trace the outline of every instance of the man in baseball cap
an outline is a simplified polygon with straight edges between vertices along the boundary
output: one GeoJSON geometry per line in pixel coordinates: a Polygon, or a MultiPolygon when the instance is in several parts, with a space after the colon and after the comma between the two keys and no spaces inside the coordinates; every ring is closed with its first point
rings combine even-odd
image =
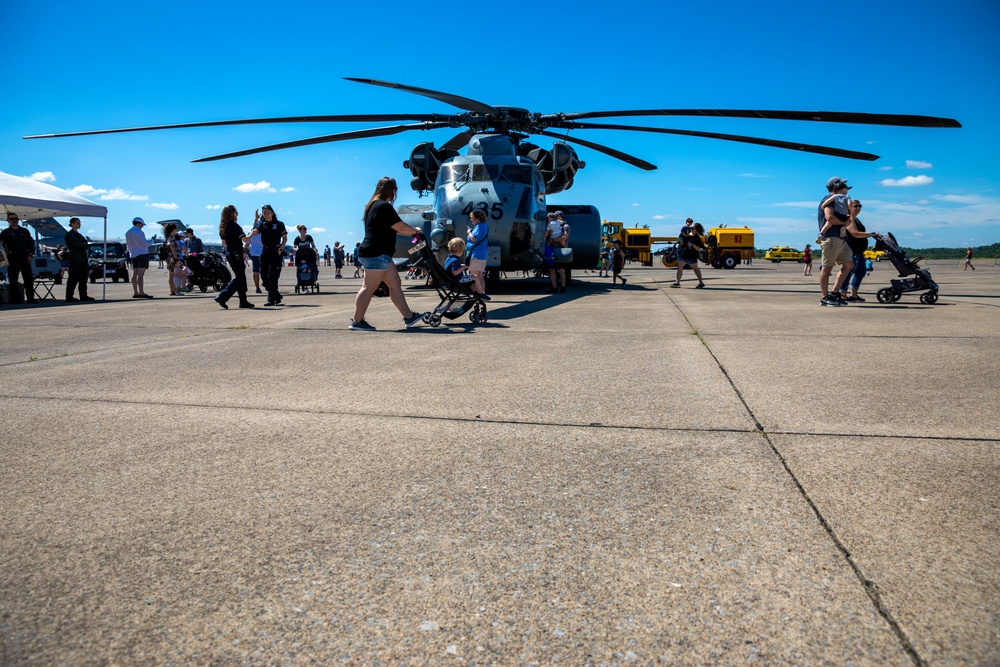
{"type": "Polygon", "coordinates": [[[131,261],[133,270],[131,282],[133,287],[133,298],[140,299],[154,298],[144,292],[144,274],[149,265],[149,247],[150,243],[146,238],[142,229],[145,223],[141,217],[134,217],[133,222],[133,227],[128,230],[125,235],[126,244],[131,261]]]}

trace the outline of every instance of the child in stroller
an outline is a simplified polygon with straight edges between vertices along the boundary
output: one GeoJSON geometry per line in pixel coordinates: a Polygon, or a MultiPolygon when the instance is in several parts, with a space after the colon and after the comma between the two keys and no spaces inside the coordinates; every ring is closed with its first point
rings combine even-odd
{"type": "Polygon", "coordinates": [[[876,295],[879,302],[884,303],[898,302],[904,293],[923,291],[919,298],[921,302],[928,305],[933,304],[938,300],[938,285],[932,279],[930,272],[917,264],[923,257],[910,260],[899,246],[893,234],[889,233],[878,238],[875,247],[876,251],[883,250],[899,274],[899,279],[890,279],[891,286],[879,290],[876,295]]]}
{"type": "Polygon", "coordinates": [[[294,258],[296,269],[296,279],[295,293],[308,291],[319,292],[318,273],[318,256],[312,242],[304,242],[297,245],[294,258]]]}
{"type": "Polygon", "coordinates": [[[439,327],[443,318],[451,320],[456,319],[469,312],[470,321],[474,323],[485,323],[488,317],[486,303],[474,290],[472,282],[462,282],[461,277],[464,271],[460,258],[465,246],[464,240],[455,237],[448,243],[449,257],[446,263],[447,269],[438,262],[423,235],[419,234],[413,237],[413,247],[408,250],[410,254],[419,254],[420,258],[416,265],[426,268],[441,300],[435,309],[424,316],[424,321],[433,327],[439,327]]]}

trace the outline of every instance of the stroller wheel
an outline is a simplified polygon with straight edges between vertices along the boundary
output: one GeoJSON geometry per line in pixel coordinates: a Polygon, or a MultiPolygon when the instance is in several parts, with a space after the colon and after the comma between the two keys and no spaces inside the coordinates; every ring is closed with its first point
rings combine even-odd
{"type": "Polygon", "coordinates": [[[428,316],[428,323],[433,327],[438,327],[441,323],[441,315],[437,313],[433,313],[428,316]]]}
{"type": "Polygon", "coordinates": [[[207,287],[206,285],[203,285],[199,286],[200,290],[202,293],[206,293],[207,291],[207,287]]]}
{"type": "Polygon", "coordinates": [[[891,288],[881,288],[877,293],[877,300],[881,303],[890,303],[894,301],[894,294],[891,288]]]}
{"type": "Polygon", "coordinates": [[[425,313],[422,319],[424,323],[428,324],[430,323],[431,313],[425,313]]]}
{"type": "Polygon", "coordinates": [[[900,293],[895,293],[894,291],[893,296],[893,302],[896,302],[900,301],[902,294],[900,293]]]}
{"type": "Polygon", "coordinates": [[[923,304],[931,305],[935,303],[938,299],[938,295],[936,291],[931,291],[921,295],[920,300],[923,304]]]}

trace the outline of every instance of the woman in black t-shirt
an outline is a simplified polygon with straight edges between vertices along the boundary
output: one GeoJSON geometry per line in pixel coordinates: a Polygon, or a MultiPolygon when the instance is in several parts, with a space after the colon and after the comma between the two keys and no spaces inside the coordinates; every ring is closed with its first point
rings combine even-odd
{"type": "Polygon", "coordinates": [[[233,276],[231,280],[214,300],[223,308],[228,309],[227,302],[234,294],[238,294],[240,308],[254,308],[247,298],[247,284],[245,270],[244,251],[249,242],[248,238],[237,221],[238,217],[237,209],[232,205],[227,205],[222,210],[220,219],[219,232],[233,276]]]}
{"type": "Polygon", "coordinates": [[[409,328],[417,324],[425,314],[412,312],[406,301],[398,272],[392,259],[395,249],[397,234],[417,235],[420,231],[402,221],[392,205],[398,192],[394,178],[382,177],[364,211],[365,236],[358,253],[360,263],[365,270],[362,287],[357,294],[355,302],[356,308],[354,316],[348,327],[353,330],[372,331],[376,329],[365,321],[364,317],[373,295],[383,281],[388,287],[392,301],[404,319],[404,325],[409,328]]]}

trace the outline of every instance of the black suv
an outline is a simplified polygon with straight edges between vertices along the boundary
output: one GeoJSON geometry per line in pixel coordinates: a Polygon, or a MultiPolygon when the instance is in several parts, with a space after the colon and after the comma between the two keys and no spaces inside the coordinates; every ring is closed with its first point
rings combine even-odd
{"type": "Polygon", "coordinates": [[[121,281],[126,282],[130,281],[126,261],[128,254],[125,244],[118,242],[110,242],[106,244],[107,252],[105,257],[105,244],[101,242],[94,242],[89,245],[88,253],[89,257],[89,281],[94,284],[97,280],[109,275],[114,283],[121,281]]]}

